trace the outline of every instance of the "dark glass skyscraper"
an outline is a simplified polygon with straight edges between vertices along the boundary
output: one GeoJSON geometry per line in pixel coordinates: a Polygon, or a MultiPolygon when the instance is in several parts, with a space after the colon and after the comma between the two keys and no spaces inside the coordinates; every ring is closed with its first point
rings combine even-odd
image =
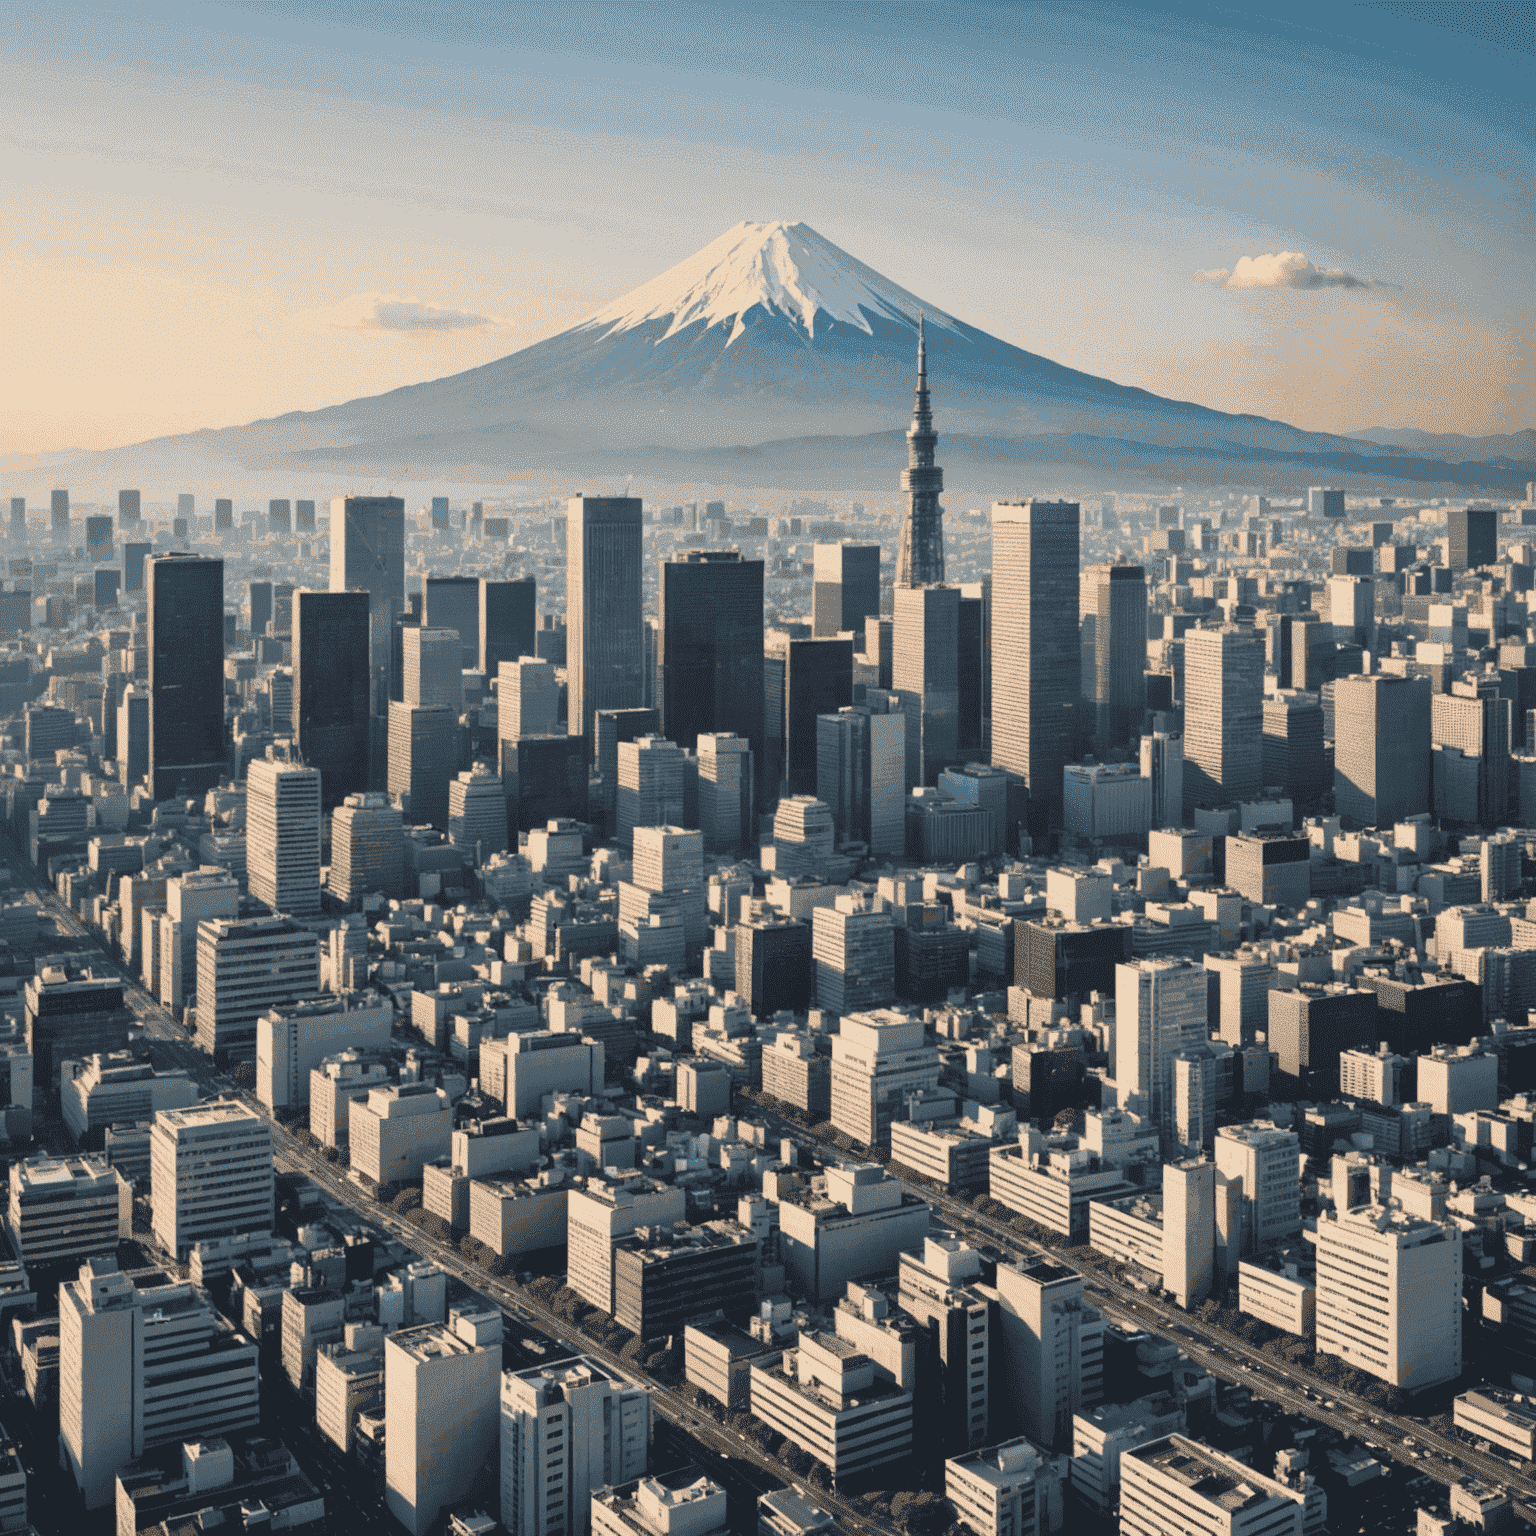
{"type": "Polygon", "coordinates": [[[382,788],[385,784],[388,747],[388,710],[391,694],[393,622],[405,607],[404,572],[404,502],[398,497],[334,498],[331,505],[329,586],[332,591],[368,591],[370,598],[370,788],[382,788]]]}
{"type": "Polygon", "coordinates": [[[94,564],[110,563],[114,555],[114,539],[112,519],[107,516],[95,516],[86,518],[86,559],[94,564]]]}
{"type": "Polygon", "coordinates": [[[815,544],[813,552],[813,629],[816,637],[830,637],[842,632],[853,632],[862,638],[867,617],[880,615],[880,545],[842,542],[833,544],[815,544]]]}
{"type": "Polygon", "coordinates": [[[743,561],[737,551],[693,552],[660,563],[657,691],[663,735],[691,752],[700,733],[731,732],[748,741],[757,761],[763,748],[763,618],[764,568],[762,560],[743,561]]]}
{"type": "Polygon", "coordinates": [[[169,553],[149,560],[147,571],[148,603],[149,775],[155,800],[170,799],[182,790],[197,796],[216,785],[226,770],[223,661],[224,657],[223,560],[169,553]]]}
{"type": "Polygon", "coordinates": [[[817,717],[852,705],[852,639],[794,638],[782,631],[768,632],[764,644],[764,750],[760,780],[764,808],[777,802],[781,793],[812,795],[817,793],[817,717]]]}
{"type": "Polygon", "coordinates": [[[453,628],[460,634],[463,669],[476,669],[479,665],[479,620],[480,578],[469,576],[427,576],[424,580],[424,628],[453,628]]]}
{"type": "Polygon", "coordinates": [[[249,584],[249,631],[252,636],[263,635],[273,616],[273,583],[269,581],[254,581],[249,584]]]}
{"type": "Polygon", "coordinates": [[[479,665],[488,680],[497,676],[500,663],[537,655],[537,603],[535,578],[526,577],[514,580],[480,579],[478,585],[478,617],[479,665]]]}
{"type": "Polygon", "coordinates": [[[903,471],[901,483],[909,498],[902,526],[895,575],[896,586],[921,586],[945,582],[945,565],[942,516],[939,495],[943,487],[943,470],[935,464],[937,434],[933,424],[927,383],[925,331],[920,317],[918,349],[918,372],[913,422],[907,434],[909,449],[909,467],[903,471]]]}
{"type": "Polygon", "coordinates": [[[1145,705],[1145,680],[1147,628],[1147,592],[1144,569],[1140,566],[1103,567],[1096,578],[1095,673],[1093,683],[1098,735],[1106,746],[1120,746],[1140,732],[1145,705]]]}
{"type": "Polygon", "coordinates": [[[645,637],[642,604],[642,506],[639,497],[571,497],[567,517],[567,651],[569,732],[591,738],[596,710],[633,708],[645,705],[644,658],[645,637]]]}
{"type": "Polygon", "coordinates": [[[299,749],[307,766],[320,770],[323,810],[330,811],[349,795],[367,790],[369,770],[369,602],[367,593],[299,590],[294,593],[293,642],[293,718],[299,749]]]}
{"type": "Polygon", "coordinates": [[[1452,507],[1447,512],[1447,564],[1453,570],[1475,568],[1496,563],[1498,559],[1498,529],[1499,513],[1494,508],[1452,507]]]}

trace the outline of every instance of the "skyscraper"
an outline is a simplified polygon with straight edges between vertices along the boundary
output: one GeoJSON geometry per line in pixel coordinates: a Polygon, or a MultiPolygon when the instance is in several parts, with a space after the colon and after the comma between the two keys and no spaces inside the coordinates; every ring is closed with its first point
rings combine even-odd
{"type": "Polygon", "coordinates": [[[1264,640],[1250,629],[1229,625],[1217,629],[1188,631],[1185,636],[1185,680],[1184,793],[1186,806],[1229,805],[1257,797],[1263,788],[1262,759],[1264,640]]]}
{"type": "Polygon", "coordinates": [[[155,800],[170,799],[182,789],[197,796],[216,785],[225,772],[223,560],[169,553],[148,561],[149,773],[155,800]]]}
{"type": "Polygon", "coordinates": [[[455,722],[463,708],[462,642],[458,630],[451,628],[411,627],[402,632],[403,662],[402,700],[413,708],[440,707],[450,710],[455,722]]]}
{"type": "Polygon", "coordinates": [[[1452,570],[1462,570],[1495,564],[1498,559],[1498,513],[1494,508],[1452,507],[1447,512],[1447,563],[1452,570]]]}
{"type": "Polygon", "coordinates": [[[642,608],[642,507],[639,498],[575,496],[569,500],[567,519],[567,665],[569,682],[568,731],[591,740],[596,710],[641,707],[644,703],[644,626],[642,608]]]}
{"type": "Polygon", "coordinates": [[[895,588],[892,673],[893,689],[901,698],[909,728],[906,735],[907,779],[914,785],[933,785],[940,771],[959,760],[959,675],[958,671],[960,588],[945,586],[901,587],[895,588]]]}
{"type": "Polygon", "coordinates": [[[1389,826],[1430,810],[1431,688],[1428,678],[1409,678],[1388,674],[1353,675],[1338,680],[1335,687],[1335,800],[1337,813],[1352,827],[1389,826]]]}
{"type": "Polygon", "coordinates": [[[1147,623],[1147,593],[1144,568],[1140,566],[1107,566],[1096,580],[1095,673],[1093,687],[1099,740],[1106,746],[1120,746],[1140,732],[1145,703],[1145,683],[1147,623]]]}
{"type": "Polygon", "coordinates": [[[118,491],[118,521],[121,526],[131,526],[141,524],[141,498],[140,491],[136,489],[127,489],[118,491]]]}
{"type": "Polygon", "coordinates": [[[86,518],[86,558],[93,564],[109,563],[113,558],[114,550],[113,527],[111,517],[100,516],[86,518]]]}
{"type": "Polygon", "coordinates": [[[412,825],[431,824],[446,833],[448,826],[448,785],[457,770],[458,750],[456,729],[457,713],[443,706],[416,706],[396,701],[390,705],[388,720],[388,789],[391,796],[408,797],[408,814],[412,825]]]}
{"type": "Polygon", "coordinates": [[[764,749],[760,779],[760,800],[764,809],[776,802],[783,786],[792,794],[815,794],[817,774],[817,717],[851,705],[853,640],[796,638],[783,631],[769,631],[764,640],[764,749]]]}
{"type": "Polygon", "coordinates": [[[526,655],[521,658],[500,662],[497,680],[497,705],[498,737],[502,743],[515,742],[519,737],[551,735],[557,731],[559,687],[555,669],[547,660],[526,655]]]}
{"type": "Polygon", "coordinates": [[[50,517],[50,528],[53,533],[67,532],[69,527],[70,511],[70,492],[66,489],[56,489],[51,492],[50,517]]]}
{"type": "Polygon", "coordinates": [[[737,551],[690,551],[660,564],[657,664],[657,694],[663,734],[689,752],[701,734],[724,731],[747,740],[756,759],[763,748],[763,561],[743,561],[737,551]]]}
{"type": "Polygon", "coordinates": [[[369,774],[369,596],[363,592],[300,590],[294,593],[293,642],[293,726],[303,760],[321,773],[322,810],[331,811],[349,796],[367,790],[369,774]]]}
{"type": "Polygon", "coordinates": [[[478,592],[479,666],[488,679],[495,676],[501,661],[515,661],[524,655],[536,656],[537,616],[536,583],[532,576],[515,580],[480,579],[478,592]]]}
{"type": "Polygon", "coordinates": [[[247,869],[250,894],[277,914],[317,917],[320,911],[321,815],[321,774],[314,768],[276,756],[252,760],[247,769],[247,869]]]}
{"type": "Polygon", "coordinates": [[[459,633],[461,646],[461,670],[474,670],[479,667],[480,579],[472,576],[429,576],[423,580],[423,625],[434,629],[451,628],[459,633]]]}
{"type": "Polygon", "coordinates": [[[754,759],[749,742],[734,734],[704,732],[697,739],[699,786],[699,818],[705,846],[711,852],[736,853],[751,849],[753,843],[754,759]]]}
{"type": "Polygon", "coordinates": [[[1146,959],[1116,966],[1116,994],[1115,1079],[1125,1104],[1133,1094],[1141,1101],[1141,1110],[1162,1133],[1165,1155],[1177,1151],[1179,1141],[1173,1133],[1175,1104],[1171,1078],[1171,1062],[1178,1052],[1203,1044],[1207,1037],[1208,981],[1204,968],[1182,959],[1146,959]]]}
{"type": "Polygon", "coordinates": [[[329,586],[332,591],[365,591],[369,593],[370,671],[370,783],[382,786],[385,770],[388,707],[391,695],[392,631],[394,619],[404,610],[404,502],[399,497],[333,498],[331,509],[329,586]]]}
{"type": "Polygon", "coordinates": [[[937,434],[933,424],[927,382],[925,329],[920,315],[918,341],[918,369],[913,420],[908,432],[909,464],[900,481],[909,498],[902,526],[895,575],[896,587],[941,584],[946,580],[942,518],[939,494],[943,487],[943,470],[935,464],[937,434]]]}
{"type": "Polygon", "coordinates": [[[1080,510],[1078,503],[1031,501],[993,505],[992,676],[992,762],[1021,777],[1029,790],[1031,823],[1042,829],[1061,818],[1064,766],[1070,759],[1071,711],[1081,696],[1081,651],[1079,641],[1080,510]]]}
{"type": "Polygon", "coordinates": [[[866,618],[880,615],[880,548],[879,544],[816,543],[813,552],[813,632],[818,637],[829,637],[846,631],[862,636],[866,618]]]}

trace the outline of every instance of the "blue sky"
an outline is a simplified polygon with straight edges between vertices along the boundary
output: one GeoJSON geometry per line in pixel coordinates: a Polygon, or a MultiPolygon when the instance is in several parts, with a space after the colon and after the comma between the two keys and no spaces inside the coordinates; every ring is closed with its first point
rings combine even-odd
{"type": "Polygon", "coordinates": [[[0,452],[97,446],[315,406],[470,367],[559,330],[745,219],[800,218],[906,287],[1006,339],[1074,366],[1177,396],[1339,431],[1380,424],[1483,433],[1533,425],[1532,5],[1418,3],[1191,5],[561,4],[33,4],[14,0],[0,14],[8,103],[0,128],[5,225],[0,264],[15,351],[0,404],[0,452]],[[1297,252],[1289,265],[1239,262],[1297,252]]]}

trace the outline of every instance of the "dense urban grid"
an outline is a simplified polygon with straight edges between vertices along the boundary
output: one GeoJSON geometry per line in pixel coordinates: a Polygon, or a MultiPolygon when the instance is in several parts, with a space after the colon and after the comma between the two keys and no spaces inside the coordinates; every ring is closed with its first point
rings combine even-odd
{"type": "Polygon", "coordinates": [[[8,1143],[0,1531],[389,1530],[506,1536],[935,1535],[1495,1529],[1536,1505],[1536,1023],[1536,554],[1536,505],[1447,504],[1320,488],[1021,499],[943,517],[941,454],[921,349],[901,528],[859,503],[653,505],[630,495],[408,508],[397,496],[157,503],[122,489],[114,509],[12,499],[0,606],[6,880],[0,899],[0,1110],[8,1143]]]}

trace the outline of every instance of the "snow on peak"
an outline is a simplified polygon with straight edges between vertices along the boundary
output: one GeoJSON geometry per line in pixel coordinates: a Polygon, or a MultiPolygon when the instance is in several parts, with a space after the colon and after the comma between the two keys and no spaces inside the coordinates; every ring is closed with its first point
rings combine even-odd
{"type": "Polygon", "coordinates": [[[777,221],[768,223],[742,222],[684,261],[608,305],[582,323],[581,329],[601,329],[607,334],[633,329],[657,320],[670,321],[661,341],[702,320],[707,327],[731,324],[728,346],[745,330],[743,315],[759,304],[790,319],[814,338],[817,315],[872,331],[866,312],[915,325],[920,310],[926,309],[928,323],[953,330],[957,323],[825,239],[804,223],[777,221]]]}

